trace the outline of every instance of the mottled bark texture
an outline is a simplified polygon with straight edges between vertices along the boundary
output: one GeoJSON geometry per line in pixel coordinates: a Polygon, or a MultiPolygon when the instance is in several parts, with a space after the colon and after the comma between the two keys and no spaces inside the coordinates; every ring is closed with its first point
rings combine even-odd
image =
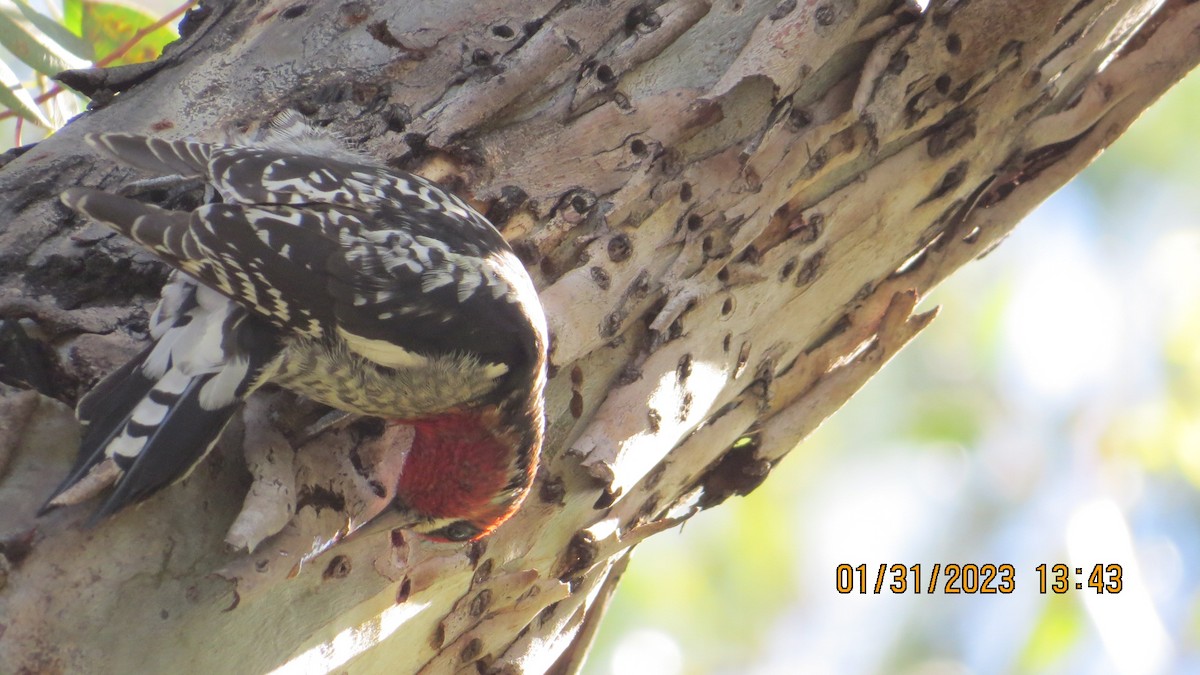
{"type": "MultiPolygon", "coordinates": [[[[351,672],[568,672],[578,666],[634,544],[692,512],[746,492],[932,318],[912,311],[917,300],[954,269],[990,250],[1021,217],[1075,174],[1200,57],[1200,5],[1178,0],[949,0],[926,3],[883,0],[595,2],[290,0],[205,3],[182,43],[155,66],[73,78],[106,104],[0,168],[0,281],[6,378],[19,370],[48,397],[6,387],[0,405],[0,672],[255,672],[346,667],[351,672]],[[297,570],[294,551],[264,541],[250,557],[222,544],[250,483],[246,467],[317,456],[340,467],[352,450],[404,442],[368,428],[328,432],[291,456],[257,419],[268,406],[256,406],[190,478],[91,530],[80,528],[88,509],[75,506],[36,520],[32,513],[68,468],[77,434],[69,407],[81,391],[140,345],[164,268],[129,244],[73,217],[54,198],[70,184],[117,186],[139,176],[85,150],[82,133],[103,130],[211,138],[289,107],[326,123],[371,154],[442,181],[477,204],[514,243],[540,287],[553,334],[548,443],[535,490],[518,517],[475,546],[435,545],[381,527],[352,538],[297,570]]],[[[341,505],[297,479],[301,513],[337,521],[341,505]]],[[[181,200],[164,188],[158,201],[181,200]]]]}

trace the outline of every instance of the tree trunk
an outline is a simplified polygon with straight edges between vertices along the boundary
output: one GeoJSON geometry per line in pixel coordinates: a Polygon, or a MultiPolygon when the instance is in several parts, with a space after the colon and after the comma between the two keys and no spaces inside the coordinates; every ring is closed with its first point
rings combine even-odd
{"type": "MultiPolygon", "coordinates": [[[[405,2],[380,0],[211,2],[190,18],[182,41],[156,64],[103,73],[75,72],[68,80],[105,104],[0,168],[0,318],[5,318],[0,375],[43,393],[0,387],[0,672],[170,672],[319,672],[347,666],[351,672],[571,672],[579,667],[633,546],[695,512],[757,487],[772,467],[930,321],[934,313],[913,314],[915,302],[953,270],[988,251],[1032,208],[1073,176],[1200,58],[1200,5],[1178,0],[1045,1],[839,2],[669,0],[665,2],[405,2]],[[55,196],[70,185],[119,186],[139,176],[88,153],[79,140],[85,132],[120,131],[210,139],[288,108],[297,109],[393,165],[437,179],[477,204],[514,244],[539,285],[553,335],[547,443],[534,492],[514,519],[476,546],[433,544],[388,528],[387,517],[302,566],[316,532],[331,535],[345,525],[345,510],[300,501],[293,523],[277,536],[281,515],[260,509],[264,491],[289,496],[334,474],[345,482],[349,455],[404,443],[402,426],[377,435],[352,429],[329,429],[292,451],[264,426],[268,405],[255,404],[191,478],[88,530],[87,508],[71,507],[38,519],[33,514],[72,461],[78,434],[69,405],[95,380],[138,349],[165,269],[132,244],[73,218],[55,196]],[[253,481],[252,495],[230,538],[242,551],[222,543],[253,481]]],[[[315,421],[301,408],[285,426],[296,430],[315,421]]]]}

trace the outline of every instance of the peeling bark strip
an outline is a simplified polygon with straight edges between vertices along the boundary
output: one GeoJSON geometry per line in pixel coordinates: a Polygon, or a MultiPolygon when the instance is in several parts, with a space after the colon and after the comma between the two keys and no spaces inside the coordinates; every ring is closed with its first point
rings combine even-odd
{"type": "MultiPolygon", "coordinates": [[[[295,512],[254,507],[300,494],[378,499],[358,470],[365,458],[387,459],[402,432],[329,428],[306,406],[286,411],[285,439],[264,424],[270,406],[256,405],[191,478],[91,531],[78,529],[85,508],[33,520],[33,510],[70,464],[75,432],[66,405],[10,387],[0,394],[0,541],[28,541],[19,560],[0,560],[0,672],[141,672],[170,670],[183,661],[204,672],[398,671],[569,672],[580,665],[633,545],[693,512],[754,488],[773,466],[931,320],[933,312],[913,314],[917,301],[953,270],[990,250],[1022,216],[1079,170],[1200,58],[1200,4],[1171,0],[931,3],[857,2],[442,2],[425,5],[379,0],[237,3],[211,0],[167,66],[144,71],[107,104],[0,168],[0,320],[18,320],[62,357],[46,364],[50,393],[65,403],[139,347],[158,264],[132,246],[70,219],[54,197],[68,185],[116,186],[135,176],[80,152],[86,131],[125,131],[212,139],[290,107],[334,128],[381,158],[449,185],[497,221],[535,275],[554,333],[549,436],[534,495],[514,520],[477,546],[433,545],[380,522],[306,565],[314,533],[343,528],[336,499],[301,500],[295,512]],[[293,524],[244,558],[225,552],[223,537],[254,547],[257,519],[293,524]],[[103,296],[49,273],[55,268],[107,274],[103,296]],[[249,487],[242,456],[257,480],[249,487]]],[[[182,208],[198,196],[187,188],[152,190],[151,201],[182,208]]]]}

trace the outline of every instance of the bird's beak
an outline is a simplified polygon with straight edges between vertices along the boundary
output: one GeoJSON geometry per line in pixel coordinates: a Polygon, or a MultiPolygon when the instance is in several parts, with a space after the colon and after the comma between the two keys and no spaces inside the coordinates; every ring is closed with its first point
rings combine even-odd
{"type": "MultiPolygon", "coordinates": [[[[358,538],[382,536],[385,532],[389,533],[407,529],[412,526],[411,519],[396,509],[389,507],[374,517],[361,524],[351,523],[350,536],[358,538]]],[[[401,536],[395,534],[391,536],[401,536]]]]}

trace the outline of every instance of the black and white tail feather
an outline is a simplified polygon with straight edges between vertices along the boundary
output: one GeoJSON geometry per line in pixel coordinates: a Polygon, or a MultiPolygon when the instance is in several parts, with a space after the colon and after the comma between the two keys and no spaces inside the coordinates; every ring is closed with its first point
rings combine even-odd
{"type": "Polygon", "coordinates": [[[86,143],[140,169],[204,180],[215,201],[190,212],[172,211],[93,189],[73,188],[62,194],[64,204],[138,242],[176,269],[152,318],[152,346],[97,385],[77,406],[86,431],[75,467],[42,509],[76,503],[115,481],[116,488],[95,517],[103,517],[183,477],[203,458],[249,392],[271,380],[307,396],[349,412],[408,419],[490,399],[504,410],[537,410],[527,427],[541,429],[540,398],[544,377],[545,319],[529,278],[496,229],[464,202],[422,178],[389,170],[344,148],[336,138],[310,127],[300,114],[289,111],[241,146],[171,141],[129,134],[88,135],[86,143]]]}
{"type": "Polygon", "coordinates": [[[79,401],[76,413],[85,428],[76,465],[46,503],[42,511],[73,500],[74,490],[89,492],[92,484],[116,481],[116,489],[94,515],[93,523],[130,503],[138,501],[187,474],[213,446],[266,363],[281,349],[267,325],[233,302],[182,273],[175,272],[165,287],[150,322],[153,344],[121,368],[109,375],[79,401]]]}

